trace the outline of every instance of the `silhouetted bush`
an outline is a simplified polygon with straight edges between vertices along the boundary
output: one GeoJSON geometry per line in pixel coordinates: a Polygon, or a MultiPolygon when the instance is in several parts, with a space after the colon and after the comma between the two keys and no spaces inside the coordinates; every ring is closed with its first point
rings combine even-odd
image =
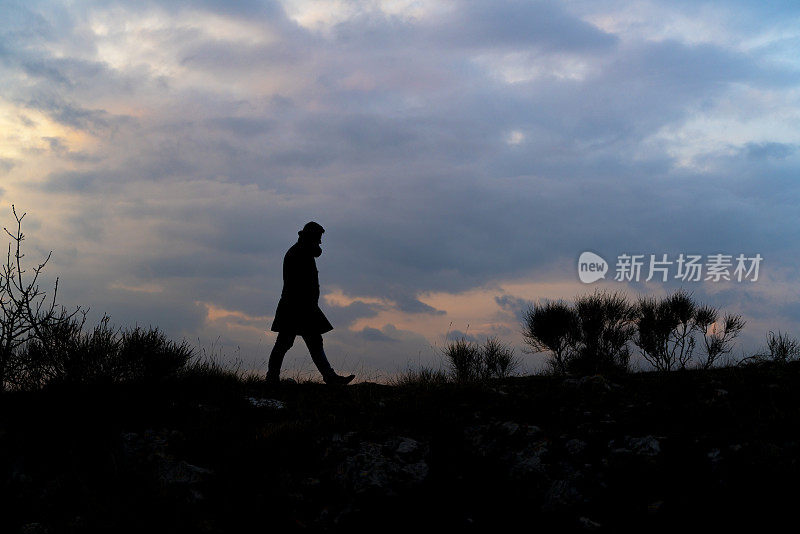
{"type": "Polygon", "coordinates": [[[776,336],[771,330],[768,334],[768,342],[769,358],[774,361],[783,363],[800,359],[800,344],[796,338],[789,337],[788,334],[783,334],[779,331],[776,336]]]}
{"type": "Polygon", "coordinates": [[[40,275],[50,258],[50,254],[38,266],[27,270],[23,262],[22,244],[25,239],[22,229],[22,224],[25,214],[19,216],[12,204],[12,212],[16,221],[16,228],[13,233],[4,227],[4,231],[12,239],[8,246],[6,260],[0,273],[0,391],[10,388],[19,387],[17,383],[25,374],[23,367],[24,361],[18,357],[21,350],[33,340],[43,344],[48,343],[50,333],[60,329],[67,330],[74,328],[74,318],[81,312],[80,308],[70,313],[57,304],[58,279],[56,279],[51,297],[39,288],[38,281],[40,275]]]}
{"type": "Polygon", "coordinates": [[[640,298],[638,306],[637,333],[633,341],[640,350],[643,357],[658,370],[665,371],[676,369],[685,369],[696,355],[694,350],[699,343],[704,353],[701,360],[696,361],[696,365],[705,368],[710,368],[718,361],[719,357],[730,352],[734,341],[744,326],[741,316],[732,314],[725,314],[721,325],[718,324],[719,311],[713,307],[696,303],[690,294],[680,290],[665,298],[650,297],[640,298]]]}
{"type": "Polygon", "coordinates": [[[185,341],[178,343],[168,339],[162,331],[156,327],[150,327],[146,329],[138,326],[132,329],[126,329],[121,332],[119,353],[117,357],[120,371],[126,373],[122,376],[128,380],[152,380],[175,376],[182,370],[191,359],[193,351],[185,341]]]}
{"type": "Polygon", "coordinates": [[[745,322],[740,315],[725,313],[720,324],[718,321],[719,311],[715,308],[703,305],[698,309],[695,319],[699,329],[704,346],[705,352],[704,359],[698,362],[699,366],[705,369],[712,367],[720,356],[727,354],[732,350],[733,342],[744,327],[745,322]]]}
{"type": "Polygon", "coordinates": [[[195,391],[202,395],[212,391],[215,395],[239,391],[244,387],[258,387],[263,384],[263,375],[249,374],[242,373],[238,365],[224,364],[217,356],[205,354],[204,349],[199,353],[194,353],[184,366],[177,370],[177,377],[182,389],[186,391],[195,391]]]}
{"type": "Polygon", "coordinates": [[[719,311],[713,307],[696,303],[690,294],[680,290],[666,297],[640,297],[636,305],[629,304],[624,294],[603,292],[577,297],[572,305],[561,301],[532,304],[526,311],[523,321],[523,332],[526,342],[534,352],[550,352],[548,364],[554,374],[587,374],[629,371],[631,343],[638,347],[643,358],[660,371],[684,369],[692,362],[698,367],[710,368],[724,355],[730,353],[734,341],[746,324],[739,315],[725,314],[719,322],[719,311]],[[703,350],[698,357],[697,346],[703,350]]]}
{"type": "Polygon", "coordinates": [[[684,369],[692,357],[695,346],[694,334],[698,328],[697,317],[698,307],[689,294],[681,290],[670,296],[662,299],[655,297],[644,297],[639,299],[638,310],[637,331],[634,342],[641,352],[642,356],[658,370],[667,371],[677,368],[684,369]]]}
{"type": "Polygon", "coordinates": [[[568,369],[571,373],[582,375],[590,374],[627,372],[630,358],[629,342],[635,333],[636,308],[628,303],[624,294],[615,292],[597,292],[578,297],[575,306],[580,327],[580,342],[573,356],[568,362],[568,369]]]}
{"type": "Polygon", "coordinates": [[[42,330],[42,339],[34,338],[20,348],[15,357],[17,364],[16,385],[21,389],[33,389],[54,383],[80,384],[143,381],[154,381],[176,376],[185,369],[191,358],[193,351],[185,342],[177,343],[170,340],[157,328],[116,329],[110,326],[108,317],[104,317],[91,332],[84,332],[85,317],[48,324],[42,330]]]}
{"type": "Polygon", "coordinates": [[[390,384],[394,386],[404,387],[411,386],[434,387],[442,385],[450,382],[450,376],[444,370],[431,368],[422,366],[414,369],[409,369],[390,380],[390,384]]]}
{"type": "Polygon", "coordinates": [[[627,302],[623,294],[596,291],[592,294],[577,297],[572,306],[561,301],[532,304],[526,311],[523,321],[523,333],[527,344],[536,352],[549,351],[552,357],[548,363],[552,371],[558,374],[590,374],[627,372],[630,358],[629,342],[635,333],[636,308],[627,302]]]}
{"type": "Polygon", "coordinates": [[[567,370],[567,362],[580,338],[580,330],[578,317],[574,308],[562,301],[548,301],[531,305],[525,313],[523,333],[526,343],[530,345],[534,352],[543,352],[550,351],[552,356],[548,363],[550,370],[557,374],[565,374],[567,370]]]}
{"type": "Polygon", "coordinates": [[[789,362],[800,360],[800,343],[797,339],[779,331],[776,336],[775,332],[769,331],[767,335],[767,346],[765,352],[751,356],[742,360],[740,364],[746,365],[771,363],[772,364],[783,364],[789,362]]]}
{"type": "Polygon", "coordinates": [[[83,314],[80,318],[74,317],[64,321],[46,322],[41,325],[38,336],[31,338],[17,352],[14,358],[18,361],[15,385],[21,389],[35,389],[50,383],[92,383],[113,381],[116,364],[114,357],[118,350],[118,341],[114,332],[109,329],[107,317],[88,334],[83,331],[85,320],[83,314]]]}
{"type": "Polygon", "coordinates": [[[177,343],[171,341],[157,328],[114,329],[110,326],[108,317],[103,317],[97,326],[89,332],[85,332],[86,313],[79,307],[71,312],[57,304],[58,278],[50,297],[39,288],[38,281],[50,257],[34,268],[28,270],[23,264],[22,242],[26,239],[21,229],[25,214],[19,216],[12,205],[12,210],[17,224],[15,232],[4,229],[11,238],[8,248],[6,261],[0,274],[0,389],[36,389],[52,383],[86,384],[90,383],[156,380],[174,376],[187,366],[193,351],[185,342],[177,343]]]}
{"type": "Polygon", "coordinates": [[[487,338],[481,346],[481,355],[484,378],[503,378],[507,377],[517,370],[519,366],[519,361],[514,355],[514,351],[510,344],[502,342],[497,336],[487,338]]]}
{"type": "Polygon", "coordinates": [[[482,377],[482,366],[480,349],[477,343],[471,342],[462,338],[448,343],[443,350],[443,354],[449,366],[451,376],[455,381],[462,382],[474,381],[482,377]]]}
{"type": "Polygon", "coordinates": [[[488,338],[482,343],[472,342],[462,338],[448,342],[442,352],[449,367],[450,377],[457,382],[467,382],[507,377],[518,368],[519,362],[509,344],[502,342],[499,338],[493,336],[488,338]]]}

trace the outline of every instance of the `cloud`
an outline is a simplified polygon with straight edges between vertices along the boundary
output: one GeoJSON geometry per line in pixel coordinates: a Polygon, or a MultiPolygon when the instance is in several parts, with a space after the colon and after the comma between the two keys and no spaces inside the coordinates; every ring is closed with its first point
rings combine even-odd
{"type": "Polygon", "coordinates": [[[5,173],[9,172],[18,163],[14,159],[10,158],[0,158],[0,172],[5,173]]]}
{"type": "MultiPolygon", "coordinates": [[[[567,268],[584,249],[612,257],[620,253],[762,252],[768,270],[800,261],[791,233],[797,222],[798,66],[793,56],[797,33],[788,22],[798,11],[788,4],[768,9],[757,3],[671,2],[526,2],[511,0],[439,4],[223,2],[92,2],[74,5],[44,1],[11,3],[0,25],[0,172],[4,173],[3,200],[24,206],[42,225],[30,235],[30,246],[54,251],[66,299],[101,306],[128,322],[137,315],[193,337],[212,330],[232,345],[263,354],[271,334],[243,330],[236,313],[264,319],[272,314],[281,290],[281,260],[305,222],[316,219],[327,228],[318,264],[323,292],[350,296],[324,306],[336,326],[330,347],[377,366],[429,349],[435,329],[468,311],[481,316],[481,334],[496,330],[517,344],[521,306],[532,296],[496,289],[510,279],[546,280],[568,286],[576,280],[567,268]],[[232,312],[227,321],[211,321],[197,301],[232,312]],[[161,287],[163,292],[125,292],[124,288],[161,287]]],[[[736,287],[728,298],[719,292],[708,295],[761,315],[767,307],[736,287]]]]}
{"type": "Polygon", "coordinates": [[[506,295],[495,296],[495,301],[501,308],[514,314],[517,320],[521,323],[524,319],[525,313],[530,304],[530,301],[520,298],[506,295]]]}
{"type": "Polygon", "coordinates": [[[379,342],[383,343],[397,341],[390,337],[380,330],[373,328],[365,327],[358,333],[366,340],[372,342],[379,342]]]}
{"type": "Polygon", "coordinates": [[[612,47],[617,40],[615,36],[608,34],[568,13],[556,2],[543,1],[529,2],[518,0],[494,0],[456,2],[447,20],[438,22],[436,31],[444,45],[492,47],[540,47],[547,50],[570,51],[612,47]]]}
{"type": "Polygon", "coordinates": [[[761,160],[770,158],[779,159],[785,159],[797,150],[797,146],[789,144],[772,142],[760,143],[755,143],[751,142],[746,144],[744,148],[745,153],[748,158],[756,160],[761,160]]]}
{"type": "Polygon", "coordinates": [[[377,315],[379,310],[386,307],[375,303],[368,303],[358,300],[356,300],[346,306],[330,306],[324,311],[334,325],[340,328],[348,327],[359,318],[369,317],[373,317],[377,315]]]}

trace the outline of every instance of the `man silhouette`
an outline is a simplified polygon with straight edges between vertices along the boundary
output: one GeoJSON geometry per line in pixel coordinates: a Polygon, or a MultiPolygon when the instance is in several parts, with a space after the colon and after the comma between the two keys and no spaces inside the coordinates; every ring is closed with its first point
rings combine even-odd
{"type": "Polygon", "coordinates": [[[269,358],[267,378],[267,382],[275,384],[279,382],[280,369],[286,352],[291,348],[297,335],[302,335],[314,362],[327,384],[346,384],[354,379],[355,375],[343,376],[336,374],[329,363],[323,349],[322,334],[331,331],[333,327],[320,309],[318,303],[320,291],[318,273],[315,260],[323,252],[320,245],[324,227],[313,221],[306,224],[298,234],[298,240],[286,253],[283,264],[283,288],[271,330],[279,333],[269,358]]]}

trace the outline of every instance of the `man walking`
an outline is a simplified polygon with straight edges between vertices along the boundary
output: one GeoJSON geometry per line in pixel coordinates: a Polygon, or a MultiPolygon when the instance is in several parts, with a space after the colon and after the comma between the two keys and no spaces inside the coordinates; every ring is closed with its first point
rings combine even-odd
{"type": "Polygon", "coordinates": [[[279,333],[270,355],[266,380],[274,384],[279,382],[280,369],[286,352],[291,348],[297,335],[302,336],[314,362],[327,384],[347,384],[354,379],[355,375],[343,376],[336,374],[329,363],[323,349],[322,334],[331,331],[333,327],[320,309],[318,303],[320,292],[318,273],[315,260],[323,252],[320,245],[324,230],[322,226],[313,221],[306,224],[299,233],[298,241],[286,253],[283,264],[283,288],[271,330],[279,333]]]}

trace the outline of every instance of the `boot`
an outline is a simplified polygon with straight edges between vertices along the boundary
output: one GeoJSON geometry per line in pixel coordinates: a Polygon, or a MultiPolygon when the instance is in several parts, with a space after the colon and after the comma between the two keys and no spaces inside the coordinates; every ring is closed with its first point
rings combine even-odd
{"type": "Polygon", "coordinates": [[[331,385],[345,385],[351,382],[356,376],[353,374],[346,376],[339,375],[334,373],[329,375],[324,378],[325,383],[331,385]]]}

